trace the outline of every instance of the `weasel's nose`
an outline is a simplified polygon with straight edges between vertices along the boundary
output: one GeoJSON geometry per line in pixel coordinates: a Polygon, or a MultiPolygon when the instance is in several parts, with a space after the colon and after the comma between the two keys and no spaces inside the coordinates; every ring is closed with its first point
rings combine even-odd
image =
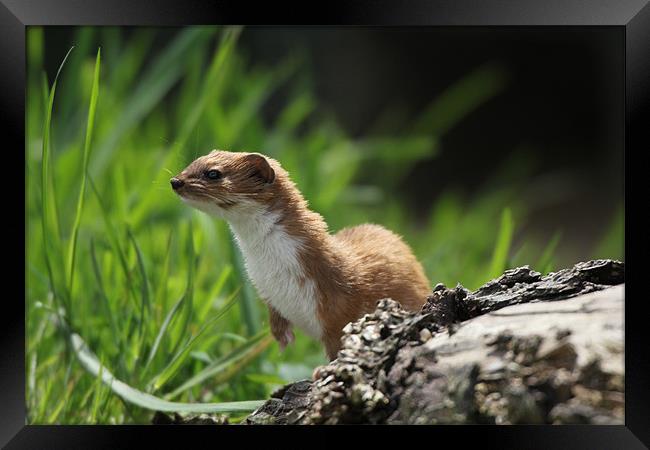
{"type": "Polygon", "coordinates": [[[176,190],[184,185],[184,183],[183,181],[175,177],[170,179],[170,182],[173,189],[176,190]]]}

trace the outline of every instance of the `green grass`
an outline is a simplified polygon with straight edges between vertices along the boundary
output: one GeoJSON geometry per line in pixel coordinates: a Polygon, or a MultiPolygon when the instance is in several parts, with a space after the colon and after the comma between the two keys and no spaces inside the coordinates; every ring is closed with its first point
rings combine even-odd
{"type": "MultiPolygon", "coordinates": [[[[92,85],[86,132],[84,144],[81,183],[74,222],[72,229],[72,236],[69,242],[68,260],[69,290],[72,290],[74,280],[75,266],[75,258],[76,254],[78,233],[81,220],[86,189],[87,173],[90,149],[90,145],[93,133],[96,108],[99,91],[99,81],[101,50],[98,50],[97,53],[92,85]]],[[[49,112],[51,115],[51,106],[49,112]]]]}
{"type": "MultiPolygon", "coordinates": [[[[318,107],[311,85],[307,60],[295,55],[268,68],[253,64],[237,46],[241,28],[196,27],[179,30],[171,41],[161,47],[155,29],[136,29],[128,37],[115,27],[79,28],[69,55],[50,55],[41,29],[30,26],[27,36],[27,233],[26,396],[29,423],[147,423],[153,410],[227,412],[236,422],[281,384],[310,376],[312,369],[326,360],[320,345],[298,331],[296,342],[282,353],[269,336],[267,312],[245,275],[242,258],[225,224],[184,206],[170,190],[167,179],[196,157],[214,148],[260,151],[281,161],[314,209],[324,216],[333,231],[356,223],[377,222],[403,234],[423,263],[432,281],[475,288],[515,263],[537,261],[539,270],[552,270],[560,234],[545,242],[518,233],[518,224],[525,223],[529,211],[517,196],[520,186],[484,187],[481,195],[471,199],[451,190],[442,194],[424,221],[406,207],[399,185],[415,165],[440,153],[440,139],[476,109],[509,87],[507,70],[493,63],[477,68],[453,84],[407,125],[392,121],[389,110],[370,135],[352,139],[327,111],[318,107]],[[285,85],[290,87],[276,119],[270,122],[261,113],[268,99],[285,85]],[[44,55],[63,61],[55,80],[47,80],[43,71],[44,55]]],[[[595,251],[599,256],[622,257],[622,212],[604,233],[603,242],[595,251]]]]}

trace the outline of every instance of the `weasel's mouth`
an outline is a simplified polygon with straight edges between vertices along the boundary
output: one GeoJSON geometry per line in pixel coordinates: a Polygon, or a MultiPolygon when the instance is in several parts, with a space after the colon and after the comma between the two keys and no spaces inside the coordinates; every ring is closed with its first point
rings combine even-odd
{"type": "Polygon", "coordinates": [[[230,200],[220,199],[214,199],[214,203],[218,206],[224,209],[228,209],[236,204],[236,202],[230,200]]]}
{"type": "Polygon", "coordinates": [[[219,207],[223,209],[227,209],[232,206],[236,204],[236,202],[211,196],[207,197],[200,195],[195,195],[190,192],[183,192],[175,191],[183,201],[197,208],[215,206],[219,207]]]}

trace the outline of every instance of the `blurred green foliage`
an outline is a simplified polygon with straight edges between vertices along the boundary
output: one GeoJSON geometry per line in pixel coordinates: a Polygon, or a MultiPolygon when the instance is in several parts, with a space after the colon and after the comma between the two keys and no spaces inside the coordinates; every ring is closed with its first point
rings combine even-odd
{"type": "MultiPolygon", "coordinates": [[[[56,89],[42,70],[47,49],[42,28],[30,27],[27,34],[28,85],[26,125],[27,247],[27,398],[29,423],[139,423],[149,421],[151,412],[120,398],[100,382],[103,374],[90,375],[78,361],[70,344],[70,332],[79,333],[104,367],[128,386],[170,400],[190,402],[226,402],[262,399],[282,383],[310,376],[312,368],[326,361],[319,344],[297,331],[297,341],[282,354],[268,337],[266,311],[245,275],[242,260],[226,225],[181,204],[168,186],[168,179],[195,158],[215,148],[262,152],[278,159],[289,172],[313,208],[324,216],[332,231],[362,222],[377,222],[402,234],[424,264],[432,283],[461,284],[473,289],[514,264],[537,262],[536,269],[551,270],[559,233],[547,243],[528,236],[518,236],[525,246],[511,248],[517,225],[525,221],[527,209],[517,195],[517,186],[487,185],[478,198],[468,199],[453,191],[438,197],[425,222],[406,208],[399,185],[416,163],[436,157],[439,139],[475,109],[507,87],[507,73],[497,64],[484,65],[452,85],[419,116],[406,124],[387,111],[377,132],[359,139],[350,138],[329,112],[320,109],[311,87],[307,59],[297,53],[271,67],[255,66],[236,48],[240,28],[195,27],[183,29],[162,46],[155,29],[77,28],[73,48],[61,70],[56,89]],[[263,108],[270,97],[284,87],[287,93],[275,120],[264,119],[263,108]]],[[[596,252],[599,256],[622,257],[622,212],[596,252]]]]}

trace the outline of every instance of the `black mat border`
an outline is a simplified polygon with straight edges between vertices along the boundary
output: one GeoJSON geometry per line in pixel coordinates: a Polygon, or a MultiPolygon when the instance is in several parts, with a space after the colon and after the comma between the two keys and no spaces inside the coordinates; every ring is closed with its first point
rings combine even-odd
{"type": "MultiPolygon", "coordinates": [[[[25,186],[23,166],[25,99],[25,25],[130,25],[175,26],[203,24],[314,25],[409,26],[481,26],[500,27],[615,26],[624,28],[626,97],[625,102],[626,297],[636,280],[643,280],[642,254],[648,250],[647,198],[642,193],[637,201],[629,199],[641,192],[648,167],[650,91],[650,6],[646,0],[552,0],[548,1],[526,0],[409,0],[364,0],[289,3],[272,2],[173,0],[142,1],[128,0],[0,0],[0,125],[5,157],[15,158],[3,168],[3,188],[25,186]]],[[[350,430],[358,437],[381,439],[400,431],[405,427],[362,429],[348,427],[281,428],[275,427],[43,426],[25,426],[24,302],[25,289],[13,280],[24,279],[24,267],[25,249],[19,239],[6,238],[25,230],[24,196],[9,196],[16,211],[23,210],[23,215],[3,213],[4,238],[16,247],[11,254],[5,245],[5,262],[10,262],[3,276],[5,286],[16,287],[3,289],[5,308],[0,316],[0,406],[0,445],[12,440],[5,448],[131,448],[140,442],[186,445],[196,442],[215,445],[226,435],[241,438],[244,430],[248,436],[289,431],[300,434],[326,432],[328,437],[350,430]]],[[[626,426],[608,426],[408,427],[409,439],[447,437],[455,443],[477,442],[484,448],[644,448],[650,441],[650,431],[647,425],[650,407],[649,370],[647,320],[642,312],[645,296],[639,295],[634,303],[626,303],[626,426]]]]}

